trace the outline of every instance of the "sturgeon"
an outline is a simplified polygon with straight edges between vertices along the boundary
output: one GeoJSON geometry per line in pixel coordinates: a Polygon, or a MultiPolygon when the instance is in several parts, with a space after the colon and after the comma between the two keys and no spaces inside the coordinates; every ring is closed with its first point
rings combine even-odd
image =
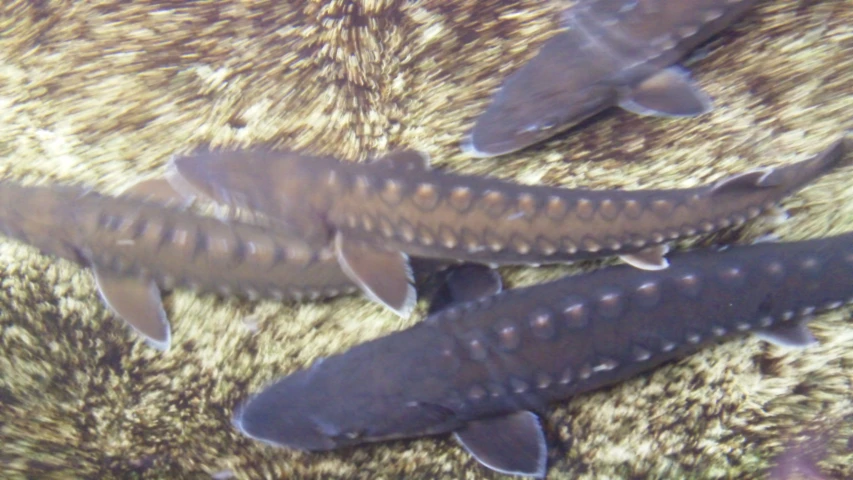
{"type": "Polygon", "coordinates": [[[551,137],[608,108],[617,105],[636,114],[670,117],[684,117],[701,115],[711,110],[712,103],[709,97],[697,87],[682,68],[674,64],[739,18],[753,6],[755,0],[582,0],[563,14],[565,30],[546,41],[536,56],[507,78],[483,113],[478,117],[470,134],[463,144],[463,149],[477,157],[489,157],[513,152],[551,137]]]}
{"type": "Polygon", "coordinates": [[[8,236],[36,247],[43,252],[91,268],[100,294],[108,307],[146,339],[154,347],[165,351],[171,344],[171,328],[161,300],[161,290],[182,287],[225,295],[241,295],[252,299],[262,297],[281,299],[324,298],[358,291],[356,287],[342,271],[331,249],[313,245],[281,229],[272,229],[236,221],[228,222],[190,211],[187,200],[172,189],[166,180],[156,179],[138,183],[119,196],[105,196],[77,186],[23,186],[0,181],[0,229],[8,236]]]}
{"type": "Polygon", "coordinates": [[[547,447],[540,418],[549,404],[623,381],[717,341],[750,331],[778,346],[804,347],[817,341],[803,325],[817,313],[853,302],[853,232],[828,238],[786,243],[760,243],[718,251],[708,249],[674,254],[667,270],[647,271],[619,265],[534,286],[488,295],[501,289],[498,281],[471,270],[453,283],[469,288],[455,291],[455,302],[410,328],[354,347],[274,382],[239,407],[233,422],[242,433],[254,439],[293,449],[323,451],[377,441],[450,433],[484,466],[504,473],[540,477],[546,474],[547,447]]]}
{"type": "Polygon", "coordinates": [[[184,195],[200,195],[217,203],[244,208],[275,223],[281,223],[315,245],[333,245],[342,269],[371,297],[406,315],[416,301],[408,256],[496,265],[561,263],[616,254],[633,266],[646,269],[665,268],[669,241],[739,225],[773,207],[784,196],[835,167],[853,142],[838,141],[813,159],[774,168],[761,168],[727,177],[702,187],[666,190],[594,190],[524,185],[488,177],[452,174],[429,168],[425,154],[413,151],[396,152],[368,163],[343,162],[331,157],[313,157],[295,153],[264,150],[207,151],[172,159],[168,178],[184,195]]]}

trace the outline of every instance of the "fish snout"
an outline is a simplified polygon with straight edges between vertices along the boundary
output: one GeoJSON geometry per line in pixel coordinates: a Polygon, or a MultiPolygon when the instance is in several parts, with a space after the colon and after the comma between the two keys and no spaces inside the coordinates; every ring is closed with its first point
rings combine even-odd
{"type": "Polygon", "coordinates": [[[249,437],[272,445],[285,447],[298,450],[315,451],[330,450],[338,447],[334,439],[323,433],[321,428],[310,416],[308,412],[295,409],[283,409],[278,406],[269,404],[262,398],[256,398],[249,401],[239,408],[232,419],[232,423],[240,432],[249,437]]]}

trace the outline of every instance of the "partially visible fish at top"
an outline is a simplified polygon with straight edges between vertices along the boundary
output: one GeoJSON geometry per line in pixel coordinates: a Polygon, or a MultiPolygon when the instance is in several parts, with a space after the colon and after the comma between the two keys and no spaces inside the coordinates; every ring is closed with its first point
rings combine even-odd
{"type": "Polygon", "coordinates": [[[109,308],[128,323],[156,349],[167,350],[171,342],[171,328],[161,300],[161,290],[182,287],[225,295],[282,299],[316,299],[357,292],[357,288],[342,271],[332,249],[313,245],[281,229],[271,229],[237,221],[225,221],[188,210],[189,198],[178,194],[164,179],[153,179],[136,184],[118,196],[102,195],[76,186],[24,186],[5,181],[0,182],[0,232],[37,248],[45,253],[72,261],[92,269],[98,290],[109,308]]]}
{"type": "Polygon", "coordinates": [[[685,70],[674,64],[739,18],[754,4],[756,0],[583,0],[563,14],[566,30],[546,41],[537,55],[507,78],[462,145],[464,150],[477,157],[490,157],[511,153],[547,139],[616,104],[626,110],[642,115],[669,117],[691,117],[709,112],[712,108],[711,99],[694,84],[685,70]]]}
{"type": "Polygon", "coordinates": [[[839,140],[812,159],[787,165],[739,173],[700,187],[664,190],[594,190],[525,185],[489,177],[453,174],[429,168],[427,156],[415,151],[399,151],[367,163],[345,162],[329,157],[313,157],[297,153],[266,150],[202,151],[172,160],[169,178],[180,192],[203,196],[217,203],[244,208],[285,226],[313,245],[333,245],[342,269],[361,289],[380,302],[399,307],[415,303],[415,291],[404,287],[412,283],[409,257],[496,265],[555,264],[596,257],[618,256],[635,267],[652,270],[667,268],[668,241],[739,225],[773,207],[784,196],[836,167],[851,148],[849,140],[839,140]]]}

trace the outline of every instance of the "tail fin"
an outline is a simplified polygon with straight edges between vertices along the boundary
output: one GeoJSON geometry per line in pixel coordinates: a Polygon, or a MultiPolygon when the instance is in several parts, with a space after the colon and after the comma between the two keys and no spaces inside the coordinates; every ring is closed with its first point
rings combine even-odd
{"type": "Polygon", "coordinates": [[[730,176],[720,180],[711,187],[710,195],[721,199],[726,195],[742,196],[757,195],[771,199],[777,199],[801,187],[838,166],[853,146],[853,140],[845,136],[837,140],[827,148],[811,159],[775,168],[765,167],[730,176]]]}
{"type": "Polygon", "coordinates": [[[795,189],[828,172],[838,166],[841,162],[853,148],[853,138],[848,133],[837,140],[815,157],[809,160],[778,168],[772,170],[758,180],[757,185],[772,187],[780,186],[795,189]]]}

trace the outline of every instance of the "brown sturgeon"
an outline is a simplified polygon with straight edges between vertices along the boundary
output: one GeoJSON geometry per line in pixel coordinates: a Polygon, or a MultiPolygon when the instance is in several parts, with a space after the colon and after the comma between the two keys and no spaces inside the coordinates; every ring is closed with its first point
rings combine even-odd
{"type": "Polygon", "coordinates": [[[187,210],[187,202],[173,191],[166,180],[151,180],[136,185],[120,196],[104,196],[79,187],[63,186],[22,186],[0,181],[0,230],[10,237],[35,246],[45,253],[63,258],[91,268],[100,294],[113,312],[126,321],[156,348],[167,350],[171,340],[170,326],[161,301],[161,289],[184,287],[226,295],[283,299],[314,299],[356,292],[357,288],[342,271],[331,249],[313,245],[280,229],[274,230],[235,221],[224,221],[187,210]]]}
{"type": "MultiPolygon", "coordinates": [[[[238,409],[234,424],[247,436],[276,445],[311,451],[331,450],[369,442],[453,432],[457,440],[485,466],[504,473],[542,477],[546,474],[547,446],[540,419],[549,404],[623,381],[716,341],[751,331],[772,343],[793,347],[808,346],[816,341],[804,325],[816,313],[853,301],[853,232],[829,238],[789,243],[761,243],[717,252],[710,249],[672,254],[670,269],[649,272],[620,265],[543,284],[476,298],[461,299],[411,328],[360,345],[272,383],[238,409]]],[[[480,284],[461,296],[479,296],[490,282],[499,290],[499,283],[487,276],[484,282],[456,279],[456,285],[480,284]]]]}
{"type": "Polygon", "coordinates": [[[463,147],[475,156],[486,157],[510,153],[547,139],[614,105],[638,114],[673,117],[694,116],[709,112],[712,101],[689,78],[684,70],[673,64],[743,15],[756,2],[752,0],[582,0],[564,13],[565,30],[547,41],[536,56],[507,78],[475,125],[463,147]]]}
{"type": "Polygon", "coordinates": [[[774,206],[779,199],[834,167],[845,154],[845,144],[839,141],[813,159],[776,168],[764,168],[724,178],[710,185],[688,189],[623,191],[574,189],[524,185],[486,177],[457,175],[429,169],[424,155],[411,151],[398,152],[370,163],[342,162],[330,157],[309,157],[295,153],[266,151],[205,152],[172,160],[170,178],[181,192],[203,195],[218,203],[244,208],[280,222],[317,245],[333,244],[342,267],[363,290],[397,309],[415,302],[414,291],[401,288],[411,282],[408,256],[493,264],[529,264],[558,263],[617,254],[634,266],[647,269],[666,268],[666,242],[739,224],[774,206]]]}

